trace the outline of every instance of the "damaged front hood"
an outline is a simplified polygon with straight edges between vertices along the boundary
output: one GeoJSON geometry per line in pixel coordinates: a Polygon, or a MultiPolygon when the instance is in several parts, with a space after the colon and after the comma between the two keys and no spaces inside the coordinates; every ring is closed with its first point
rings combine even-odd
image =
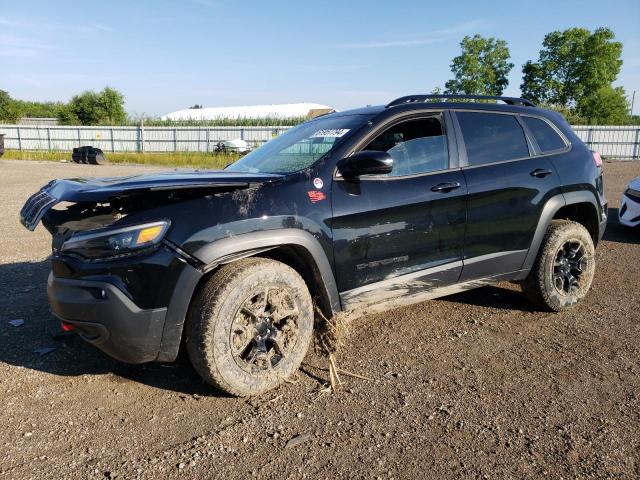
{"type": "Polygon", "coordinates": [[[59,202],[86,203],[106,203],[116,198],[127,197],[153,192],[162,192],[198,190],[204,194],[248,188],[262,183],[275,181],[283,177],[277,174],[233,172],[206,170],[180,170],[151,174],[104,178],[80,178],[60,180],[53,180],[28,199],[20,213],[21,222],[28,230],[34,230],[45,213],[59,202]]]}

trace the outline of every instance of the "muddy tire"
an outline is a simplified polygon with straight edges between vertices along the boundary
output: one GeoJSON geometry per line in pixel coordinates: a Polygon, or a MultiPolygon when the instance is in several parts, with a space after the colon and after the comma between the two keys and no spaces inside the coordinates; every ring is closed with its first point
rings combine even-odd
{"type": "Polygon", "coordinates": [[[585,297],[591,285],[595,270],[595,250],[592,238],[584,226],[576,222],[565,220],[554,220],[548,229],[533,267],[527,278],[522,283],[522,289],[529,300],[536,306],[544,310],[561,311],[572,307],[585,297]]]}
{"type": "Polygon", "coordinates": [[[270,259],[248,258],[224,266],[209,279],[196,295],[189,311],[186,329],[186,345],[191,362],[198,373],[210,384],[230,394],[237,396],[250,396],[257,395],[276,387],[285,379],[297,371],[306,353],[312,336],[314,319],[311,296],[304,281],[297,272],[285,264],[270,259]]]}

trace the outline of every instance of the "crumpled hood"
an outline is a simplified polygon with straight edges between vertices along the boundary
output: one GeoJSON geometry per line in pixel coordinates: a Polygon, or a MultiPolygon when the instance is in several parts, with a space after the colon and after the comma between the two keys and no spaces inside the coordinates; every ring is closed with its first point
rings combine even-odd
{"type": "Polygon", "coordinates": [[[253,184],[258,184],[279,179],[282,175],[272,174],[255,174],[239,172],[188,170],[180,170],[151,174],[104,178],[80,178],[60,180],[56,180],[50,184],[47,190],[49,194],[61,201],[78,202],[100,202],[112,197],[141,192],[193,188],[247,188],[253,184]]]}
{"type": "Polygon", "coordinates": [[[142,195],[148,192],[198,190],[202,190],[203,194],[209,192],[217,192],[248,188],[267,182],[277,181],[283,175],[259,173],[231,172],[219,170],[176,170],[167,172],[121,177],[99,178],[79,178],[59,180],[53,180],[28,199],[20,213],[21,222],[28,230],[34,230],[43,215],[59,202],[86,203],[108,202],[115,198],[142,195]]]}

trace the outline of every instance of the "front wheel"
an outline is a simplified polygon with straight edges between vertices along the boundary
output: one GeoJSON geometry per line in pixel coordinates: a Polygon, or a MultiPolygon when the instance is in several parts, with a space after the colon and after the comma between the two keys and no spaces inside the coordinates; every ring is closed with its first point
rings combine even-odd
{"type": "Polygon", "coordinates": [[[312,336],[314,315],[311,297],[304,281],[296,271],[284,264],[273,260],[260,258],[247,258],[224,266],[210,278],[197,294],[190,309],[186,334],[186,343],[188,354],[195,369],[207,382],[228,393],[238,396],[257,395],[275,387],[298,369],[306,353],[312,336]]]}
{"type": "Polygon", "coordinates": [[[584,226],[576,222],[565,220],[553,220],[546,234],[533,267],[527,278],[522,283],[523,292],[533,304],[544,309],[555,311],[561,311],[572,307],[584,298],[589,290],[594,276],[595,268],[595,250],[592,238],[584,226]]]}

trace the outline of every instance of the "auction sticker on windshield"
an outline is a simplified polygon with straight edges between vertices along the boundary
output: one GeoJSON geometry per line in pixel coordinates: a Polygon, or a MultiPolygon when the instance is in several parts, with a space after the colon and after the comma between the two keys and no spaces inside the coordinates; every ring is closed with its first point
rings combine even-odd
{"type": "Polygon", "coordinates": [[[344,136],[350,129],[325,129],[315,132],[310,138],[324,138],[329,137],[333,138],[340,137],[344,136]]]}

